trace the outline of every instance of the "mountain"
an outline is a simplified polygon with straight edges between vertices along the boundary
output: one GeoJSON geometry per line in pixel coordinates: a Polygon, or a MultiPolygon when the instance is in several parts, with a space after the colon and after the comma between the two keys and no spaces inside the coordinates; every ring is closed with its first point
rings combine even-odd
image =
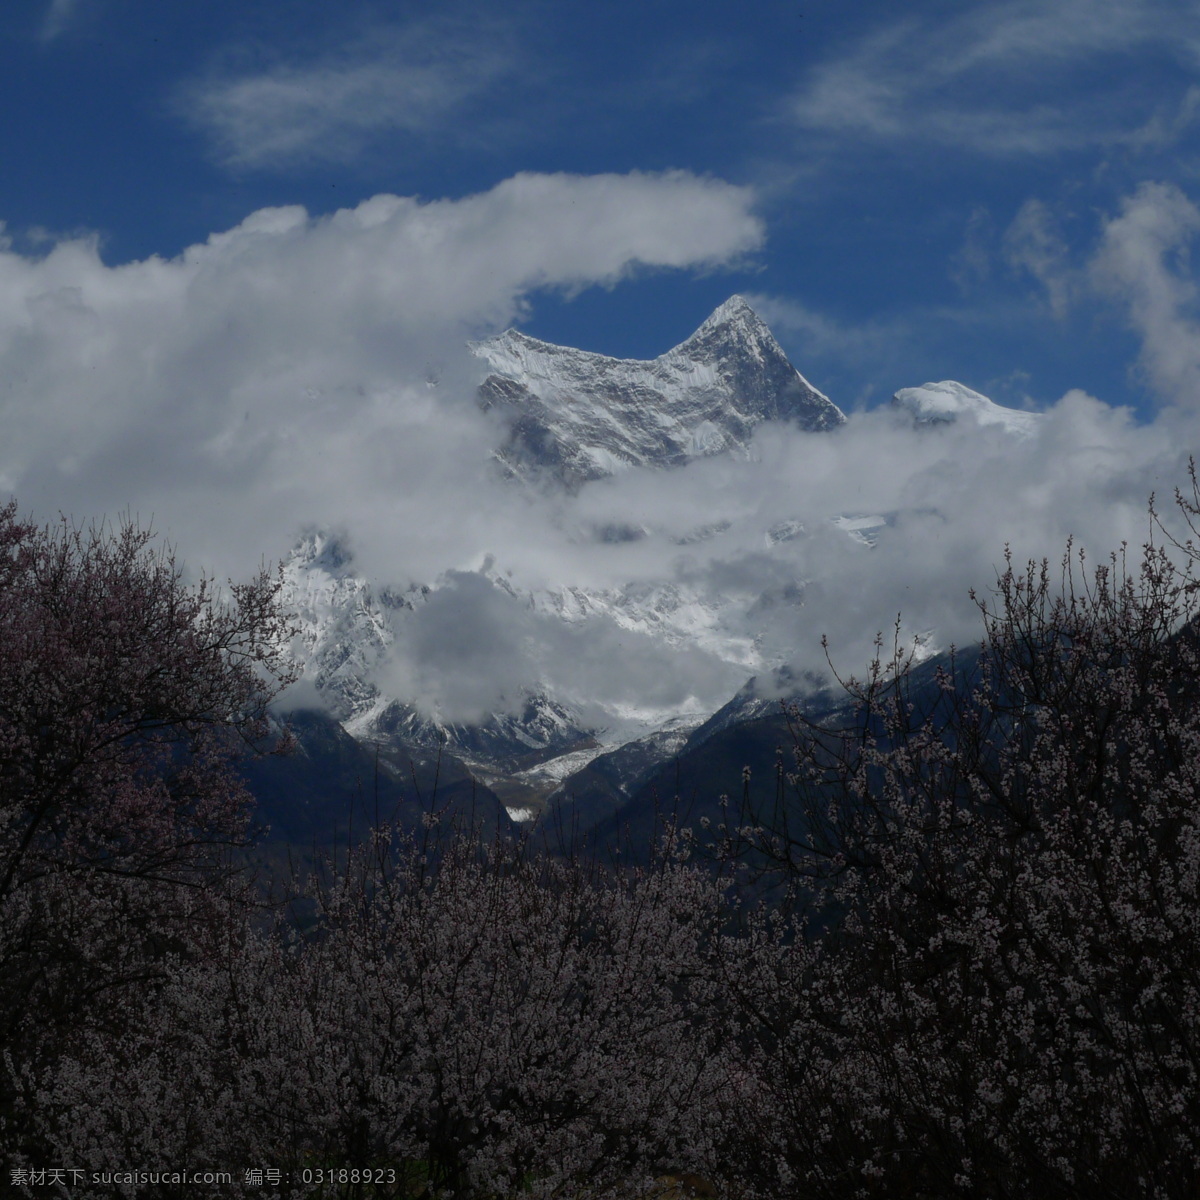
{"type": "Polygon", "coordinates": [[[341,723],[324,711],[300,708],[286,716],[296,749],[292,753],[247,759],[241,770],[256,801],[256,822],[267,829],[263,851],[279,860],[282,846],[300,850],[360,843],[374,825],[391,822],[414,829],[427,811],[436,810],[443,819],[456,818],[468,826],[478,826],[489,835],[514,830],[502,800],[453,756],[430,754],[361,740],[350,735],[341,723]]]}
{"type": "Polygon", "coordinates": [[[908,414],[918,427],[950,424],[962,419],[973,420],[981,425],[999,426],[1009,433],[1030,437],[1036,430],[1042,418],[1041,414],[1021,411],[998,405],[983,395],[954,380],[898,390],[892,400],[892,407],[908,414]]]}
{"type": "MultiPolygon", "coordinates": [[[[737,698],[697,729],[670,758],[639,774],[602,810],[588,809],[596,818],[582,830],[593,847],[627,846],[633,855],[646,855],[667,819],[696,830],[700,847],[711,841],[721,823],[762,825],[778,829],[784,820],[803,820],[795,778],[787,778],[796,771],[795,749],[805,720],[842,731],[860,727],[855,704],[846,692],[836,687],[799,688],[787,700],[747,704],[737,698]]],[[[952,675],[961,686],[970,686],[979,665],[979,647],[965,647],[952,654],[946,651],[914,664],[907,686],[916,719],[935,710],[944,695],[941,671],[952,675]]],[[[584,803],[592,803],[592,794],[583,790],[584,803]]]]}
{"type": "Polygon", "coordinates": [[[572,488],[635,466],[674,466],[700,456],[729,452],[744,454],[753,431],[765,420],[787,420],[812,433],[832,429],[845,421],[842,411],[798,373],[765,324],[742,297],[735,295],[719,307],[689,339],[651,361],[625,360],[546,343],[512,329],[472,347],[490,370],[479,391],[484,409],[496,409],[506,417],[508,436],[496,455],[519,478],[551,476],[572,488]]]}
{"type": "MultiPolygon", "coordinates": [[[[411,776],[427,793],[437,779],[464,803],[500,804],[518,821],[536,817],[550,802],[583,826],[599,826],[666,787],[673,762],[687,763],[687,777],[729,790],[711,774],[754,746],[771,752],[780,735],[778,700],[763,699],[754,677],[770,681],[765,695],[813,695],[813,679],[788,679],[784,667],[799,628],[809,582],[796,571],[804,546],[842,535],[866,555],[895,524],[896,513],[863,511],[800,517],[773,509],[760,526],[737,529],[722,513],[698,512],[691,532],[654,530],[652,512],[641,526],[601,526],[581,533],[579,554],[611,554],[613,543],[643,540],[663,559],[663,575],[585,586],[571,577],[522,593],[491,556],[476,572],[453,571],[403,588],[365,576],[354,561],[350,539],[312,528],[299,538],[284,566],[284,600],[298,619],[294,653],[304,672],[293,707],[322,710],[298,725],[309,764],[346,794],[381,796],[392,806],[411,776]],[[549,635],[558,655],[636,653],[660,672],[670,673],[690,655],[704,661],[704,689],[678,699],[598,697],[583,675],[546,675],[524,681],[514,703],[471,722],[450,720],[402,693],[387,669],[413,621],[469,575],[473,589],[521,611],[521,637],[549,635]],[[745,587],[744,564],[752,559],[759,583],[745,587]]],[[[533,483],[530,495],[571,500],[592,482],[634,468],[668,470],[716,453],[747,457],[753,432],[766,420],[784,421],[819,438],[846,421],[840,410],[799,373],[745,299],[734,295],[687,340],[651,361],[623,360],[542,342],[512,329],[471,347],[486,371],[477,400],[504,417],[494,454],[514,488],[533,483]]],[[[961,384],[945,382],[897,391],[892,405],[922,430],[964,420],[999,426],[1017,437],[1032,434],[1040,417],[1001,407],[961,384]]],[[[327,821],[308,788],[304,828],[327,821]]],[[[276,809],[289,784],[274,789],[276,809]]]]}
{"type": "Polygon", "coordinates": [[[572,714],[545,696],[531,693],[518,714],[492,714],[475,726],[444,722],[419,711],[416,705],[382,691],[375,677],[394,643],[397,624],[427,601],[432,589],[428,584],[399,591],[389,586],[377,587],[358,573],[346,541],[312,529],[300,537],[283,565],[283,600],[298,626],[292,652],[303,667],[308,699],[338,721],[354,737],[427,755],[446,754],[461,764],[491,773],[509,774],[547,757],[557,757],[590,742],[589,732],[576,724],[572,714]]]}
{"type": "Polygon", "coordinates": [[[349,727],[378,700],[378,689],[370,682],[374,669],[382,662],[394,640],[390,614],[397,608],[412,607],[414,599],[384,588],[378,591],[356,572],[347,541],[325,531],[312,529],[302,533],[284,562],[282,599],[298,628],[292,652],[304,667],[305,682],[316,692],[315,701],[349,727]]]}
{"type": "MultiPolygon", "coordinates": [[[[719,307],[687,340],[652,361],[622,360],[538,341],[513,329],[471,347],[488,370],[477,395],[483,409],[499,408],[508,420],[495,456],[512,478],[558,483],[571,490],[633,466],[667,468],[719,452],[745,455],[754,430],[766,420],[786,420],[813,434],[835,428],[846,420],[840,410],[795,369],[766,326],[742,297],[734,296],[719,307]]],[[[675,751],[709,712],[635,706],[585,720],[576,705],[532,679],[516,711],[491,713],[473,724],[449,721],[419,708],[410,697],[390,694],[378,681],[404,623],[435,596],[441,580],[401,589],[363,577],[354,561],[349,539],[315,528],[302,534],[284,564],[284,599],[299,624],[293,652],[305,671],[297,701],[317,706],[356,739],[383,747],[384,759],[402,771],[403,757],[441,755],[454,770],[467,770],[496,792],[513,812],[533,813],[573,770],[626,747],[625,752],[595,768],[622,798],[626,786],[675,751]]],[[[566,578],[561,585],[519,598],[539,619],[577,628],[598,624],[644,637],[665,648],[696,648],[734,666],[734,678],[744,678],[763,664],[749,640],[724,619],[734,601],[677,581],[635,582],[616,588],[585,588],[566,578]]],[[[645,531],[603,528],[590,533],[600,543],[642,537],[645,531]]],[[[719,536],[727,525],[718,522],[680,540],[681,546],[719,536]]],[[[803,527],[793,522],[767,536],[772,545],[795,536],[803,527]]],[[[492,586],[513,593],[501,570],[482,573],[492,586]]]]}

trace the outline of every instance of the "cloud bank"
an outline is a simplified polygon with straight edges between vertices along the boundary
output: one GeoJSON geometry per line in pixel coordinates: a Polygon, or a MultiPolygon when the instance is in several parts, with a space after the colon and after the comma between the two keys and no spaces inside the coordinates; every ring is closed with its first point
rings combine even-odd
{"type": "MultiPolygon", "coordinates": [[[[682,173],[590,177],[519,175],[478,196],[437,202],[383,195],[321,218],[294,207],[263,210],[177,257],[106,266],[94,241],[62,241],[40,258],[0,249],[0,494],[13,493],[38,519],[131,511],[176,541],[189,563],[236,576],[284,553],[305,525],[347,530],[359,567],[382,585],[432,584],[430,598],[399,625],[383,679],[454,718],[518,704],[534,682],[591,713],[716,708],[754,671],[822,669],[825,634],[840,668],[862,670],[875,634],[901,614],[907,633],[934,630],[938,645],[976,640],[982,627],[966,593],[991,583],[1008,542],[1017,556],[1058,556],[1072,534],[1096,560],[1124,539],[1138,547],[1149,534],[1145,500],[1186,480],[1186,453],[1198,444],[1195,290],[1186,251],[1200,228],[1200,211],[1177,189],[1148,184],[1104,224],[1090,262],[1076,267],[1063,304],[1087,287],[1116,303],[1142,341],[1143,367],[1168,404],[1150,425],[1075,390],[1047,409],[1033,438],[970,421],[919,431],[886,408],[856,413],[834,434],[808,435],[775,424],[760,428],[749,461],[715,457],[672,471],[632,470],[563,496],[525,491],[500,479],[489,457],[501,434],[473,400],[481,369],[464,344],[520,318],[539,290],[613,286],[635,270],[717,268],[755,251],[765,235],[748,190],[682,173]],[[873,526],[873,547],[850,535],[845,519],[873,526]],[[627,541],[596,539],[603,528],[628,528],[627,541]]],[[[1036,208],[1011,246],[1053,283],[1055,245],[1036,208]]],[[[822,337],[862,348],[871,340],[805,311],[790,316],[822,337]]],[[[880,380],[885,393],[924,380],[880,380]]]]}
{"type": "Polygon", "coordinates": [[[132,510],[181,543],[189,558],[221,570],[242,571],[261,554],[278,555],[301,524],[340,524],[418,579],[472,556],[498,520],[524,521],[521,501],[488,495],[487,457],[496,433],[477,410],[472,395],[481,370],[465,343],[513,322],[537,289],[611,286],[634,270],[707,268],[738,259],[759,246],[764,233],[747,190],[677,172],[616,176],[518,175],[477,196],[431,203],[386,194],[319,218],[297,207],[262,210],[177,257],[107,266],[93,240],[62,241],[40,259],[0,250],[0,491],[14,493],[41,517],[132,510]]]}

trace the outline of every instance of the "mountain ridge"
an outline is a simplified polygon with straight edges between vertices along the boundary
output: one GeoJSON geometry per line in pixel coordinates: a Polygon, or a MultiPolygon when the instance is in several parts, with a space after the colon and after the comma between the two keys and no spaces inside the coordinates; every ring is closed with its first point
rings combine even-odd
{"type": "Polygon", "coordinates": [[[845,415],[792,365],[770,331],[742,296],[734,295],[717,309],[690,337],[652,360],[622,359],[545,342],[511,328],[470,348],[490,369],[478,392],[482,408],[501,412],[509,428],[496,457],[513,476],[543,478],[549,475],[571,489],[636,466],[677,466],[696,458],[724,452],[745,453],[754,430],[765,420],[787,420],[810,432],[826,431],[844,423],[845,415]]]}
{"type": "MultiPolygon", "coordinates": [[[[778,702],[765,696],[803,691],[811,681],[794,680],[795,690],[778,674],[779,632],[766,637],[763,613],[773,609],[778,629],[795,630],[808,585],[787,556],[794,540],[827,537],[820,520],[783,513],[764,520],[755,554],[778,565],[766,574],[768,593],[736,594],[696,573],[583,587],[568,577],[528,592],[515,588],[491,554],[469,576],[482,588],[496,588],[530,615],[523,630],[589,627],[631,639],[667,671],[675,653],[704,653],[734,680],[724,699],[656,706],[641,694],[633,707],[615,697],[582,703],[577,683],[532,678],[523,682],[511,709],[464,722],[422,709],[415,697],[390,694],[383,665],[402,643],[404,626],[464,574],[448,563],[444,576],[400,589],[365,579],[345,541],[313,528],[297,542],[284,568],[285,600],[296,609],[300,631],[294,651],[306,679],[297,693],[323,709],[355,738],[402,764],[405,758],[447,759],[482,782],[511,812],[533,817],[551,796],[563,801],[577,787],[594,813],[614,810],[667,759],[696,752],[715,737],[778,711],[778,702]],[[771,681],[761,693],[753,678],[771,681]]],[[[813,437],[834,433],[846,416],[793,366],[765,324],[743,297],[734,295],[684,340],[653,360],[621,359],[548,343],[511,329],[471,348],[492,369],[478,389],[483,408],[501,406],[508,419],[506,438],[494,451],[510,478],[574,490],[632,468],[667,470],[715,454],[745,455],[755,430],[765,421],[789,421],[813,437]]],[[[961,384],[947,382],[898,391],[892,405],[923,429],[966,417],[1019,435],[1034,432],[1038,416],[1002,408],[961,384]]],[[[707,522],[690,535],[656,527],[653,515],[636,527],[597,525],[579,545],[659,538],[665,552],[702,543],[718,557],[731,522],[698,513],[707,522]]],[[[829,513],[826,520],[865,554],[894,526],[895,513],[829,513]]]]}

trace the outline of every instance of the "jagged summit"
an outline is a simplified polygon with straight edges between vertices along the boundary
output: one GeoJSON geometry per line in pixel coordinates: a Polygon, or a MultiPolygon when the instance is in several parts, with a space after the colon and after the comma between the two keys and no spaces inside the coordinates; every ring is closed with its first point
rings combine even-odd
{"type": "MultiPolygon", "coordinates": [[[[786,418],[809,430],[829,429],[845,420],[839,410],[799,375],[760,318],[742,296],[727,300],[685,341],[651,361],[625,360],[553,345],[512,329],[473,348],[491,370],[479,394],[484,406],[503,405],[510,435],[498,454],[515,474],[546,476],[571,486],[634,466],[668,467],[702,455],[743,450],[763,420],[786,418]]],[[[305,529],[285,563],[283,599],[296,618],[297,632],[291,650],[304,672],[305,696],[328,711],[351,735],[394,748],[435,752],[442,746],[491,781],[569,753],[586,756],[599,751],[592,735],[641,734],[664,715],[621,703],[606,709],[537,677],[524,682],[523,702],[516,710],[486,714],[473,724],[456,724],[420,707],[415,696],[391,694],[393,676],[383,669],[404,644],[409,624],[442,584],[436,581],[400,590],[366,578],[355,563],[350,533],[305,529]]],[[[693,645],[732,667],[729,675],[758,666],[758,652],[742,631],[721,625],[729,599],[671,583],[588,591],[566,581],[526,597],[545,621],[590,622],[639,632],[650,645],[693,645]]],[[[489,582],[512,591],[501,574],[489,582]]]]}
{"type": "Polygon", "coordinates": [[[765,324],[743,297],[735,295],[719,307],[688,339],[653,360],[629,360],[553,345],[512,329],[472,347],[491,371],[479,390],[484,408],[497,408],[508,417],[509,435],[498,455],[515,475],[552,475],[571,487],[636,466],[673,466],[701,456],[728,451],[743,452],[755,428],[765,420],[782,418],[813,432],[834,428],[845,420],[839,409],[796,370],[765,324]]]}
{"type": "Polygon", "coordinates": [[[773,354],[784,355],[769,328],[742,295],[736,293],[724,302],[683,342],[651,360],[624,359],[544,341],[512,327],[493,337],[472,345],[475,354],[490,363],[505,362],[510,354],[514,364],[527,362],[545,356],[594,364],[608,363],[649,368],[675,357],[700,357],[717,347],[728,351],[738,346],[761,346],[773,354]]]}
{"type": "Polygon", "coordinates": [[[973,419],[980,424],[1000,426],[1011,433],[1027,436],[1034,434],[1042,418],[1041,414],[1021,411],[996,404],[987,397],[956,381],[944,381],[900,390],[893,395],[892,406],[907,413],[918,426],[950,424],[962,417],[973,419]]]}
{"type": "Polygon", "coordinates": [[[772,350],[783,353],[767,325],[742,295],[734,294],[719,306],[698,328],[692,335],[667,354],[680,352],[700,347],[709,342],[715,332],[720,331],[722,339],[729,341],[740,340],[749,344],[764,343],[772,350]]]}
{"type": "Polygon", "coordinates": [[[731,321],[743,321],[766,328],[765,324],[742,294],[735,293],[715,309],[699,328],[698,333],[714,325],[727,323],[731,321]]]}

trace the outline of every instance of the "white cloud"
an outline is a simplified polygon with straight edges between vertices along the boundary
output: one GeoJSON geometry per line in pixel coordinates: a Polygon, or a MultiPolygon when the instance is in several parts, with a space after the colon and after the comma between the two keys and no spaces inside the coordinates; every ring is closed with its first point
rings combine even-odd
{"type": "MultiPolygon", "coordinates": [[[[1069,532],[1098,557],[1123,538],[1145,540],[1147,493],[1177,485],[1200,429],[1194,409],[1170,408],[1149,426],[1076,391],[1048,410],[1037,437],[1020,440],[967,423],[917,433],[884,411],[858,413],[832,436],[765,426],[754,441],[754,461],[703,460],[676,471],[630,471],[567,496],[532,495],[499,480],[487,457],[499,434],[473,402],[480,367],[463,343],[516,319],[537,289],[612,285],[636,269],[715,267],[753,251],[764,237],[749,191],[683,173],[616,176],[517,176],[478,196],[433,203],[386,195],[318,219],[297,208],[266,209],[177,257],[106,266],[88,240],[62,241],[41,258],[0,247],[0,479],[38,519],[134,511],[177,541],[189,562],[236,575],[283,553],[304,524],[348,528],[362,569],[384,583],[442,583],[399,633],[391,676],[453,716],[516,700],[530,682],[547,677],[565,699],[668,708],[722,704],[742,678],[738,654],[820,669],[826,633],[840,667],[861,671],[875,633],[902,611],[907,630],[936,628],[941,641],[973,641],[981,630],[966,590],[989,585],[1007,540],[1017,555],[1058,555],[1069,532]],[[537,589],[566,582],[610,594],[658,588],[687,625],[689,596],[720,608],[719,629],[696,624],[701,644],[671,650],[622,625],[618,608],[563,626],[527,600],[537,589]],[[829,519],[846,513],[886,517],[874,550],[857,543],[829,519]],[[626,544],[589,543],[585,531],[606,525],[641,525],[651,532],[626,544]],[[490,554],[512,591],[495,588],[477,572],[490,554]]],[[[1188,387],[1196,366],[1191,284],[1179,254],[1200,226],[1200,212],[1172,188],[1143,187],[1107,227],[1093,275],[1130,304],[1151,365],[1171,387],[1188,387]]],[[[798,309],[792,323],[842,353],[862,349],[853,332],[798,309]]],[[[880,380],[889,390],[922,380],[880,380]]]]}
{"type": "Polygon", "coordinates": [[[1024,203],[1006,232],[1004,239],[1004,254],[1010,266],[1025,270],[1044,287],[1053,314],[1057,317],[1065,316],[1079,287],[1078,273],[1070,266],[1068,246],[1047,206],[1036,198],[1024,203]]]}
{"type": "Polygon", "coordinates": [[[316,219],[300,208],[265,209],[170,261],[157,258],[108,267],[88,240],[63,241],[40,259],[0,250],[0,479],[44,519],[60,508],[82,516],[131,508],[180,541],[190,557],[226,571],[283,551],[298,525],[342,523],[363,545],[421,579],[487,550],[498,525],[524,521],[522,503],[504,490],[492,496],[486,456],[496,434],[472,401],[480,366],[464,343],[513,321],[536,289],[612,285],[634,269],[712,267],[756,249],[763,235],[748,190],[679,172],[594,177],[519,175],[478,196],[431,202],[385,195],[316,219]]]}
{"type": "MultiPolygon", "coordinates": [[[[377,679],[387,694],[404,696],[451,719],[473,721],[494,711],[520,711],[531,684],[548,680],[557,698],[568,701],[590,721],[603,726],[615,710],[694,711],[703,704],[714,709],[743,683],[745,672],[699,645],[671,645],[645,631],[625,628],[608,614],[596,614],[571,622],[530,604],[528,598],[494,585],[484,574],[451,570],[442,576],[424,604],[396,622],[397,643],[377,679]]],[[[524,546],[509,544],[508,561],[525,560],[524,546]]],[[[559,572],[569,568],[569,554],[555,563],[559,572]]]]}
{"type": "Polygon", "coordinates": [[[1127,412],[1075,391],[1046,411],[1036,436],[1024,440],[974,423],[914,430],[887,409],[852,414],[846,426],[830,435],[809,435],[779,426],[764,426],[755,439],[755,461],[701,460],[677,472],[633,472],[587,489],[577,502],[590,520],[648,524],[656,533],[621,550],[621,568],[632,578],[667,572],[674,583],[725,604],[726,633],[753,639],[764,658],[788,661],[795,671],[824,671],[821,635],[828,635],[836,664],[846,672],[862,672],[875,635],[901,614],[906,634],[933,628],[940,646],[978,642],[983,627],[967,593],[973,587],[986,594],[1009,542],[1020,563],[1028,556],[1059,558],[1069,534],[1086,546],[1094,562],[1125,539],[1137,547],[1148,535],[1147,498],[1154,489],[1161,494],[1186,479],[1186,451],[1200,430],[1194,417],[1172,412],[1150,426],[1135,426],[1127,412]],[[885,517],[873,550],[853,540],[830,519],[842,514],[885,517]],[[705,522],[723,522],[728,528],[702,542],[678,547],[670,539],[705,522]],[[802,532],[773,543],[768,530],[802,528],[802,532]]]}
{"type": "Polygon", "coordinates": [[[1190,85],[1172,111],[1170,107],[1157,109],[1141,128],[1134,130],[1129,138],[1129,144],[1135,148],[1163,148],[1175,145],[1195,123],[1200,113],[1200,87],[1190,85]]]}
{"type": "Polygon", "coordinates": [[[814,68],[786,105],[789,118],[808,133],[835,136],[843,153],[852,142],[937,145],[999,157],[1048,155],[1074,148],[1121,143],[1142,146],[1178,137],[1190,122],[1195,102],[1189,90],[1176,117],[1148,113],[1139,124],[1139,105],[1130,101],[1129,56],[1142,51],[1191,66],[1200,42],[1200,17],[1190,10],[1156,0],[1131,5],[1121,0],[1064,0],[1051,6],[1036,0],[1005,0],[959,7],[924,19],[909,16],[865,35],[814,68]],[[1086,79],[1087,73],[1109,65],[1100,83],[1086,79]]]}
{"type": "Polygon", "coordinates": [[[1090,247],[1072,248],[1064,234],[1061,213],[1037,198],[1026,200],[1005,232],[1001,246],[1008,265],[1032,276],[1044,289],[1051,311],[1057,318],[1094,306],[1097,299],[1116,305],[1141,343],[1137,365],[1145,383],[1165,402],[1200,408],[1200,298],[1190,253],[1200,230],[1200,208],[1174,183],[1143,183],[1121,201],[1117,215],[1101,218],[1098,240],[1090,247]]]}
{"type": "Polygon", "coordinates": [[[499,28],[457,27],[435,22],[379,29],[308,61],[276,63],[254,71],[218,73],[185,87],[178,96],[181,114],[208,135],[217,158],[230,167],[273,168],[313,161],[345,162],[354,158],[373,137],[391,132],[412,134],[445,133],[447,123],[459,115],[464,105],[514,69],[515,63],[508,40],[499,28]]]}
{"type": "Polygon", "coordinates": [[[1168,399],[1196,408],[1200,407],[1200,323],[1196,309],[1197,289],[1191,272],[1190,249],[1200,230],[1200,209],[1175,185],[1146,183],[1123,202],[1120,214],[1108,221],[1089,270],[1092,282],[1127,308],[1129,319],[1142,341],[1141,362],[1152,385],[1168,399]]]}

